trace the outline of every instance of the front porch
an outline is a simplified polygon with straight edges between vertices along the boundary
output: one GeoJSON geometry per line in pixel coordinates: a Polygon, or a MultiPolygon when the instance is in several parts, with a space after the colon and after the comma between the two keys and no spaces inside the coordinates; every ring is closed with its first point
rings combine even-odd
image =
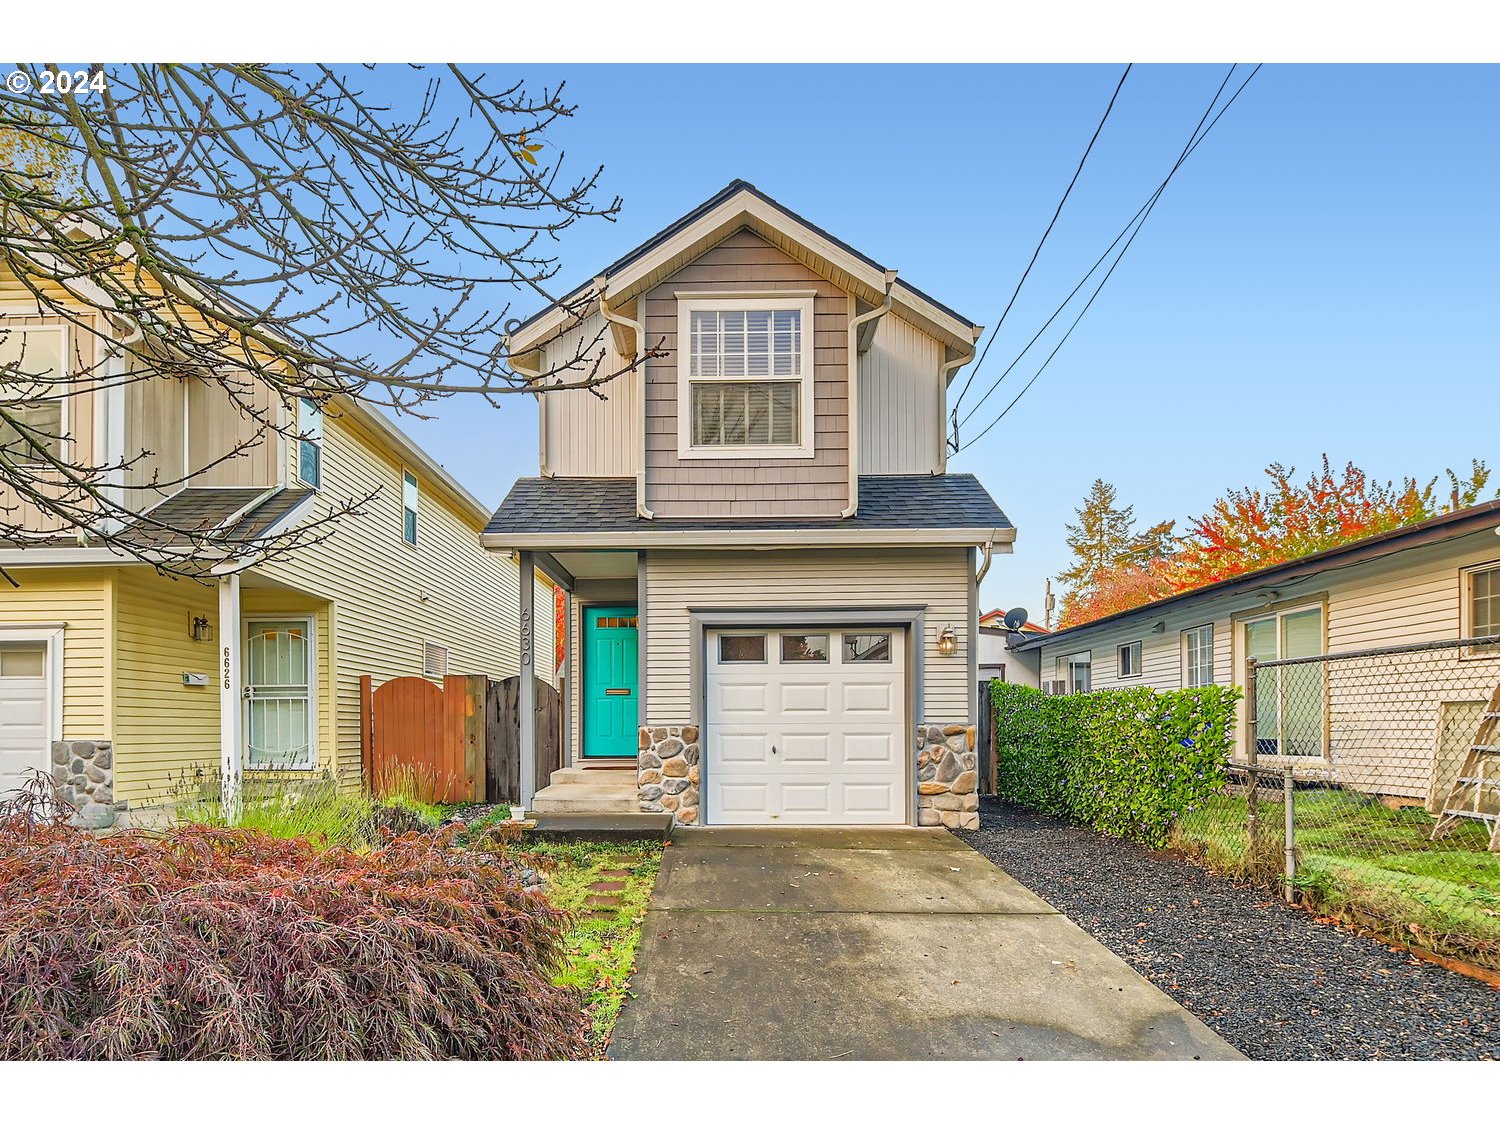
{"type": "Polygon", "coordinates": [[[671,817],[642,812],[638,798],[638,730],[644,719],[645,662],[643,605],[643,556],[634,550],[520,552],[522,602],[521,723],[520,746],[535,753],[535,729],[528,721],[535,708],[523,696],[534,692],[535,653],[526,641],[527,625],[539,617],[527,603],[536,571],[550,579],[557,590],[551,617],[562,709],[560,768],[552,773],[549,784],[532,793],[522,792],[523,802],[546,827],[575,826],[585,821],[626,828],[652,826],[671,817]]]}

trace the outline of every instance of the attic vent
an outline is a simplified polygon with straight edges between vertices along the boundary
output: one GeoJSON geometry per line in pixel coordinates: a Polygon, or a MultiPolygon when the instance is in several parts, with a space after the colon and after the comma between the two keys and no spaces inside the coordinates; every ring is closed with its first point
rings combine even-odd
{"type": "Polygon", "coordinates": [[[444,646],[430,642],[424,642],[423,657],[423,670],[425,676],[443,676],[447,674],[448,654],[448,649],[444,646]]]}

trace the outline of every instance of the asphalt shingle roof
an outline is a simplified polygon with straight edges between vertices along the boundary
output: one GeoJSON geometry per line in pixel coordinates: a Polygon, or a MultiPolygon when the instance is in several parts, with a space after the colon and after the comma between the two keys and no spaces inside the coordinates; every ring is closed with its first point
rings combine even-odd
{"type": "Polygon", "coordinates": [[[849,519],[756,519],[752,521],[732,518],[642,520],[636,514],[636,483],[634,478],[519,478],[489,522],[485,534],[575,533],[692,530],[884,529],[1009,528],[1013,525],[975,477],[969,474],[897,476],[861,476],[858,515],[849,519]]]}
{"type": "Polygon", "coordinates": [[[141,547],[169,549],[191,546],[191,533],[208,533],[219,529],[226,540],[246,542],[262,535],[312,492],[305,489],[282,489],[246,510],[266,490],[261,488],[230,488],[190,487],[182,490],[155,506],[122,534],[138,540],[141,547]]]}

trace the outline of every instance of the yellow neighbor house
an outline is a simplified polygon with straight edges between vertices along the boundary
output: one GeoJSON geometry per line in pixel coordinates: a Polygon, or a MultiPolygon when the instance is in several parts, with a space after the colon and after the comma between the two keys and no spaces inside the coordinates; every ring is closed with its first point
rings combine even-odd
{"type": "MultiPolygon", "coordinates": [[[[303,403],[287,434],[272,431],[240,457],[223,457],[258,431],[213,383],[142,371],[140,380],[110,378],[65,403],[37,405],[38,419],[93,464],[109,464],[148,450],[113,482],[124,502],[175,528],[224,528],[249,538],[292,529],[370,495],[325,538],[283,556],[199,579],[166,576],[158,568],[76,534],[51,532],[34,508],[34,538],[0,544],[0,566],[16,585],[0,580],[0,796],[39,769],[50,773],[90,826],[107,826],[167,803],[183,785],[211,780],[224,763],[310,775],[333,771],[347,785],[360,781],[359,677],[514,675],[518,665],[519,568],[510,558],[482,549],[478,536],[491,512],[380,412],[358,401],[338,400],[319,412],[303,403]],[[143,485],[186,477],[188,486],[162,495],[143,485]]],[[[94,336],[45,315],[14,278],[0,276],[0,361],[71,363],[92,370],[94,336]]],[[[105,373],[130,372],[133,361],[123,354],[103,360],[105,373]]],[[[0,492],[10,524],[26,501],[0,492]]],[[[282,409],[268,390],[265,404],[282,423],[282,409]]]]}

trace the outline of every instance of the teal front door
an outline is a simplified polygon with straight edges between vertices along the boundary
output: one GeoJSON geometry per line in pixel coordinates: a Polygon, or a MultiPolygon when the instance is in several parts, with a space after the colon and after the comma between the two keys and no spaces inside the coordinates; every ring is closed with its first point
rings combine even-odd
{"type": "Polygon", "coordinates": [[[636,758],[638,748],[638,615],[635,606],[588,607],[583,610],[583,684],[582,749],[585,758],[636,758]]]}

